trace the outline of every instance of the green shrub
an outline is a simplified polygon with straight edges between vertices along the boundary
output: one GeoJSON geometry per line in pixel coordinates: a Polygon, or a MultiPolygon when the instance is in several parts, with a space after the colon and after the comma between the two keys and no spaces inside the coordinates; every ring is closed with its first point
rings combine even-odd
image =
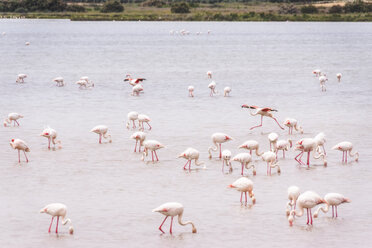
{"type": "Polygon", "coordinates": [[[343,7],[339,5],[335,5],[331,7],[328,11],[328,13],[335,14],[339,14],[343,12],[343,7]]]}
{"type": "Polygon", "coordinates": [[[84,6],[74,4],[72,5],[68,5],[66,9],[66,11],[75,12],[85,12],[86,10],[84,6]]]}
{"type": "Polygon", "coordinates": [[[308,6],[303,6],[301,9],[301,13],[306,14],[313,14],[318,13],[318,8],[314,7],[316,6],[310,5],[306,5],[308,6]]]}
{"type": "Polygon", "coordinates": [[[361,0],[357,0],[353,2],[346,3],[344,7],[345,13],[361,13],[372,12],[372,4],[370,3],[366,3],[361,0]]]}
{"type": "Polygon", "coordinates": [[[13,12],[22,13],[26,13],[27,11],[25,8],[21,7],[18,8],[14,10],[16,11],[13,12]]]}
{"type": "Polygon", "coordinates": [[[172,4],[171,11],[173,13],[190,13],[190,9],[189,4],[188,4],[184,2],[180,2],[182,3],[177,3],[173,5],[172,4]]]}
{"type": "Polygon", "coordinates": [[[294,14],[298,13],[298,9],[292,4],[288,4],[284,5],[280,5],[279,8],[279,14],[294,14]]]}
{"type": "Polygon", "coordinates": [[[147,0],[149,1],[145,1],[142,5],[143,6],[154,7],[161,8],[165,6],[166,6],[166,2],[162,0],[147,0]]]}
{"type": "Polygon", "coordinates": [[[124,10],[124,6],[119,2],[121,1],[115,0],[111,0],[104,3],[102,10],[101,8],[101,12],[105,13],[114,12],[123,12],[124,10]]]}

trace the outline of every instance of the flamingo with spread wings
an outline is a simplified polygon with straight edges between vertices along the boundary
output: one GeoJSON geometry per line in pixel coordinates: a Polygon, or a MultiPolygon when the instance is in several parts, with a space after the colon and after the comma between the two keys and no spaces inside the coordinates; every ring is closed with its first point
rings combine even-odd
{"type": "Polygon", "coordinates": [[[275,117],[273,116],[272,112],[277,112],[277,110],[267,107],[262,108],[262,107],[253,106],[245,105],[245,104],[240,107],[245,108],[249,108],[250,110],[250,114],[253,116],[257,115],[261,115],[261,121],[260,125],[254,126],[249,129],[251,130],[255,128],[263,126],[262,125],[263,117],[265,116],[274,119],[275,121],[281,129],[284,129],[279,123],[275,117]],[[252,114],[251,109],[255,109],[256,111],[254,114],[253,112],[252,114]]]}

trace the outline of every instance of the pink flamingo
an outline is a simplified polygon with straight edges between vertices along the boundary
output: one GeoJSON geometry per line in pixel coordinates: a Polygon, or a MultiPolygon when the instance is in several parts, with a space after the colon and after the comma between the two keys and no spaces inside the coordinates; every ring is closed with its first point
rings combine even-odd
{"type": "Polygon", "coordinates": [[[201,162],[198,161],[199,157],[199,151],[193,148],[187,148],[184,152],[179,155],[178,158],[185,158],[187,160],[186,164],[185,164],[183,169],[186,170],[186,167],[188,163],[189,165],[189,171],[190,169],[192,160],[196,161],[195,162],[195,165],[199,166],[205,163],[201,162]]]}
{"type": "Polygon", "coordinates": [[[299,187],[295,186],[290,186],[288,189],[288,196],[289,202],[288,200],[286,211],[287,216],[289,216],[291,211],[296,209],[296,202],[300,194],[300,190],[299,187]]]}
{"type": "Polygon", "coordinates": [[[50,145],[52,141],[53,145],[55,145],[57,143],[61,144],[61,142],[60,140],[56,140],[57,136],[57,132],[53,129],[49,127],[45,129],[44,129],[42,133],[39,135],[44,137],[47,138],[48,138],[48,149],[50,149],[50,145]]]}
{"type": "Polygon", "coordinates": [[[136,141],[134,152],[136,152],[136,150],[138,142],[139,140],[139,152],[141,152],[141,146],[142,146],[144,141],[146,138],[146,133],[139,131],[140,132],[136,132],[132,134],[130,138],[133,139],[137,140],[136,141]]]}
{"type": "Polygon", "coordinates": [[[255,152],[258,157],[262,155],[263,153],[264,152],[259,152],[259,143],[257,141],[253,140],[248,140],[238,147],[240,149],[246,149],[250,151],[250,155],[252,155],[252,151],[255,150],[255,152]]]}
{"type": "Polygon", "coordinates": [[[211,151],[218,151],[218,145],[220,149],[220,153],[219,158],[221,159],[222,157],[221,144],[229,141],[233,138],[228,135],[223,133],[215,133],[211,136],[214,146],[209,147],[208,150],[210,160],[212,158],[212,154],[211,151]]]}
{"type": "Polygon", "coordinates": [[[245,177],[241,177],[241,178],[235,181],[235,182],[228,186],[228,187],[233,188],[237,189],[236,190],[241,192],[241,196],[240,201],[242,205],[243,203],[242,201],[243,193],[245,193],[245,205],[247,205],[247,191],[249,194],[249,196],[252,200],[252,204],[254,204],[256,203],[256,199],[253,192],[253,182],[249,179],[245,177]]]}
{"type": "Polygon", "coordinates": [[[296,143],[297,147],[294,149],[302,151],[295,157],[295,159],[301,166],[301,164],[305,165],[304,164],[301,160],[303,153],[306,152],[308,153],[307,158],[307,165],[309,169],[310,167],[309,168],[310,163],[310,154],[312,151],[314,152],[313,157],[316,159],[318,159],[322,157],[323,159],[324,166],[328,165],[327,164],[327,162],[325,159],[325,155],[324,153],[320,153],[317,157],[315,154],[315,153],[317,150],[317,143],[315,139],[309,138],[305,138],[300,140],[296,143]],[[299,155],[301,157],[298,159],[299,155]]]}
{"type": "Polygon", "coordinates": [[[280,167],[276,160],[276,154],[274,152],[270,151],[266,152],[264,152],[261,156],[262,160],[266,162],[267,164],[267,175],[271,175],[271,169],[277,167],[277,173],[280,174],[281,170],[280,171],[280,167]]]}
{"type": "Polygon", "coordinates": [[[298,125],[298,121],[296,119],[292,118],[286,118],[284,122],[283,121],[283,125],[287,126],[289,128],[288,133],[288,134],[292,134],[293,132],[293,127],[296,131],[300,131],[301,134],[303,134],[303,130],[301,126],[298,125]]]}
{"type": "Polygon", "coordinates": [[[256,106],[242,105],[242,108],[249,108],[250,110],[250,114],[253,116],[257,115],[261,115],[261,124],[256,126],[251,127],[250,130],[255,129],[253,128],[261,127],[262,125],[263,117],[265,116],[274,119],[275,121],[281,129],[285,129],[284,128],[280,126],[279,122],[277,120],[273,115],[272,112],[277,112],[277,110],[273,109],[268,107],[262,108],[256,106]],[[251,109],[255,109],[256,111],[254,114],[253,112],[252,114],[251,109]]]}
{"type": "Polygon", "coordinates": [[[230,150],[225,149],[225,150],[222,151],[222,172],[224,172],[224,165],[227,164],[225,165],[229,167],[229,170],[230,174],[233,170],[230,160],[232,156],[232,154],[230,150]]]}
{"type": "Polygon", "coordinates": [[[244,168],[245,167],[248,171],[251,168],[253,168],[253,175],[256,175],[256,170],[255,165],[251,164],[253,165],[248,166],[251,161],[252,163],[252,158],[250,154],[248,153],[240,153],[231,159],[234,161],[240,162],[242,167],[241,175],[243,176],[244,168]]]}
{"type": "Polygon", "coordinates": [[[124,80],[124,82],[129,82],[130,85],[134,86],[138,84],[143,82],[143,81],[147,79],[143,78],[131,78],[131,75],[128,74],[124,80]]]}
{"type": "Polygon", "coordinates": [[[111,135],[107,134],[108,130],[108,127],[104,125],[99,125],[95,127],[89,132],[95,132],[93,133],[99,134],[99,144],[103,143],[102,142],[102,137],[106,138],[104,139],[109,139],[109,143],[111,143],[112,142],[111,137],[111,135]]]}
{"type": "Polygon", "coordinates": [[[210,80],[212,77],[212,71],[207,71],[207,76],[210,80]]]}
{"type": "Polygon", "coordinates": [[[138,116],[139,130],[145,131],[144,130],[144,124],[145,122],[148,126],[150,131],[152,129],[151,125],[148,123],[151,121],[150,117],[144,114],[139,114],[138,116]]]}
{"type": "Polygon", "coordinates": [[[156,150],[166,147],[157,141],[155,140],[147,140],[143,142],[144,150],[143,154],[141,158],[142,161],[144,161],[145,156],[148,156],[148,150],[150,150],[152,155],[152,162],[154,162],[154,152],[157,160],[158,162],[159,160],[156,151],[156,150]]]}
{"type": "Polygon", "coordinates": [[[351,142],[344,141],[339,143],[332,148],[334,150],[338,150],[343,152],[343,156],[342,161],[343,162],[347,163],[347,152],[349,152],[349,155],[352,157],[356,156],[355,157],[355,161],[358,161],[359,157],[359,153],[357,152],[356,151],[353,155],[352,153],[353,145],[351,142]]]}
{"type": "Polygon", "coordinates": [[[283,152],[283,158],[285,158],[285,151],[288,151],[291,147],[292,149],[292,140],[290,139],[286,140],[281,140],[277,141],[276,148],[276,156],[279,150],[282,150],[283,152]]]}
{"type": "Polygon", "coordinates": [[[8,116],[9,117],[5,119],[3,123],[4,127],[8,127],[6,126],[11,125],[12,122],[14,122],[14,127],[16,123],[19,127],[19,124],[18,119],[23,118],[23,116],[17,113],[9,113],[8,116]]]}
{"type": "Polygon", "coordinates": [[[336,76],[339,83],[341,80],[342,74],[341,73],[337,73],[336,76]]]}
{"type": "Polygon", "coordinates": [[[326,206],[325,208],[321,207],[320,206],[314,214],[314,218],[317,218],[320,210],[321,210],[325,213],[327,213],[329,209],[329,206],[332,206],[332,218],[336,218],[338,217],[337,208],[340,204],[345,203],[349,203],[352,201],[341,194],[337,193],[327,193],[324,198],[326,206]]]}
{"type": "Polygon", "coordinates": [[[26,162],[30,162],[29,161],[27,157],[26,152],[30,152],[30,150],[26,143],[23,140],[19,139],[13,139],[10,141],[10,145],[13,149],[17,149],[18,150],[18,154],[19,162],[20,164],[20,151],[22,150],[24,153],[25,159],[26,157],[26,162]]]}
{"type": "Polygon", "coordinates": [[[209,89],[210,87],[211,93],[210,91],[210,96],[213,97],[213,95],[218,93],[216,90],[215,92],[216,84],[213,80],[208,86],[209,89]]]}
{"type": "Polygon", "coordinates": [[[194,93],[193,95],[194,90],[194,86],[189,86],[188,89],[189,93],[189,97],[194,97],[194,93]]]}
{"type": "Polygon", "coordinates": [[[58,229],[59,217],[63,218],[62,219],[62,224],[65,225],[68,223],[70,223],[69,232],[71,234],[73,234],[74,231],[71,220],[67,218],[65,220],[67,209],[66,205],[59,203],[53,203],[46,206],[40,210],[40,213],[46,213],[52,216],[52,219],[49,228],[48,233],[50,233],[54,217],[57,217],[56,231],[54,232],[58,233],[58,229]]]}

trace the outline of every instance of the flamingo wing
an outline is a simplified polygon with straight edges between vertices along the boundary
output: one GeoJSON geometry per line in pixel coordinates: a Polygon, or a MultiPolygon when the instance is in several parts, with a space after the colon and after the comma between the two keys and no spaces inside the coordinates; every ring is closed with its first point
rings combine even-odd
{"type": "Polygon", "coordinates": [[[245,105],[240,106],[243,108],[257,109],[259,107],[255,106],[252,106],[244,104],[245,105]]]}
{"type": "Polygon", "coordinates": [[[143,81],[147,79],[141,78],[137,78],[135,81],[136,84],[138,84],[138,83],[143,81]]]}
{"type": "Polygon", "coordinates": [[[277,112],[277,110],[267,107],[263,108],[262,107],[261,111],[266,112],[273,111],[277,112]]]}

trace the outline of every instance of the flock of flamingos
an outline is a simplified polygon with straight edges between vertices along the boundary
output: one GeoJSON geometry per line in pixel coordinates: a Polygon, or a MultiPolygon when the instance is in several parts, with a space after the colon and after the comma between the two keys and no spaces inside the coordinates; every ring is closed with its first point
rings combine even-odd
{"type": "MultiPolygon", "coordinates": [[[[227,166],[229,174],[233,172],[231,161],[235,161],[241,164],[241,177],[229,186],[241,192],[240,203],[247,205],[247,194],[255,205],[256,200],[253,190],[253,182],[244,175],[244,170],[252,169],[252,174],[256,176],[256,169],[252,162],[252,152],[267,163],[267,175],[271,175],[271,169],[277,168],[277,173],[280,173],[280,167],[277,159],[279,150],[285,159],[285,152],[292,148],[293,143],[291,139],[278,141],[279,135],[273,132],[268,135],[268,140],[270,144],[270,151],[263,152],[259,150],[259,143],[254,140],[248,140],[238,147],[250,151],[239,153],[233,157],[231,151],[221,148],[222,144],[231,141],[232,137],[224,133],[214,133],[211,137],[213,145],[208,148],[209,158],[212,159],[212,152],[219,152],[219,158],[222,162],[222,172],[227,166]],[[243,194],[246,199],[243,201],[243,194]]],[[[330,193],[322,197],[312,191],[301,192],[297,186],[290,186],[288,190],[288,202],[286,208],[289,224],[292,225],[296,216],[300,218],[304,213],[305,208],[307,212],[307,224],[313,225],[313,217],[317,218],[320,211],[327,213],[331,205],[333,218],[338,218],[337,208],[340,204],[350,202],[349,199],[338,193],[330,193]],[[313,215],[311,211],[315,206],[325,203],[325,207],[319,207],[313,215]]],[[[152,128],[150,124],[151,119],[146,115],[132,111],[128,113],[126,128],[136,130],[138,124],[138,131],[134,132],[130,138],[136,140],[134,152],[140,152],[143,147],[141,160],[145,160],[151,150],[152,162],[159,161],[156,151],[166,146],[155,140],[146,140],[145,123],[150,131],[152,128]]],[[[322,159],[324,166],[327,166],[326,153],[324,146],[326,141],[324,133],[320,133],[313,138],[302,138],[296,142],[294,150],[298,150],[299,154],[294,159],[301,165],[310,166],[310,155],[312,151],[314,159],[322,159]],[[308,153],[306,163],[301,160],[304,153],[308,153]]],[[[192,233],[196,233],[195,225],[191,221],[183,222],[182,218],[184,209],[181,203],[168,202],[152,210],[166,216],[158,229],[163,232],[162,227],[168,217],[171,217],[170,232],[172,234],[173,217],[178,216],[179,225],[192,225],[192,233]]],[[[69,233],[73,234],[74,230],[70,219],[66,219],[66,205],[59,203],[52,203],[41,209],[40,213],[46,213],[52,216],[48,232],[50,232],[55,217],[57,217],[56,232],[58,234],[58,225],[60,216],[63,225],[70,223],[69,233]]],[[[252,116],[259,115],[261,120],[259,125],[251,127],[251,130],[262,126],[263,117],[272,118],[280,128],[284,129],[274,116],[275,109],[267,107],[259,107],[244,104],[240,107],[248,109],[252,116]]],[[[195,165],[199,166],[204,163],[199,161],[199,151],[190,147],[177,157],[188,160],[182,169],[191,169],[192,159],[195,165]]],[[[343,155],[342,162],[347,163],[348,154],[358,162],[359,152],[352,152],[353,147],[352,143],[345,141],[335,145],[332,149],[342,151],[343,155]]],[[[28,163],[26,152],[31,152],[26,142],[20,139],[11,139],[10,146],[18,151],[18,162],[21,163],[20,152],[22,151],[28,163]]],[[[132,95],[138,95],[143,91],[143,84],[144,78],[133,78],[129,75],[123,80],[133,86],[132,95]]],[[[61,143],[57,138],[57,131],[49,127],[42,131],[40,135],[48,139],[48,148],[51,149],[51,142],[54,146],[61,143]]],[[[288,135],[292,134],[294,130],[303,134],[303,129],[295,118],[286,118],[282,124],[288,128],[288,135]]],[[[90,131],[99,135],[99,143],[102,143],[102,137],[111,143],[111,136],[108,132],[108,127],[104,125],[98,125],[90,131]]],[[[20,125],[19,119],[24,117],[17,113],[10,113],[4,121],[4,127],[20,125]]],[[[94,88],[94,83],[87,77],[83,77],[75,83],[82,89],[94,88]]],[[[322,92],[326,90],[325,83],[329,80],[319,69],[312,72],[319,80],[322,92]]],[[[216,94],[216,83],[212,81],[208,86],[210,90],[210,97],[216,94]]],[[[53,80],[59,88],[66,84],[61,76],[53,80]]],[[[16,83],[24,83],[27,74],[19,74],[16,83]]],[[[188,86],[189,97],[194,97],[194,86],[188,86]]],[[[224,87],[224,96],[229,96],[232,88],[224,87]]],[[[208,70],[207,75],[208,79],[212,79],[212,72],[208,70]]],[[[339,72],[336,76],[339,83],[342,76],[339,72]]]]}

